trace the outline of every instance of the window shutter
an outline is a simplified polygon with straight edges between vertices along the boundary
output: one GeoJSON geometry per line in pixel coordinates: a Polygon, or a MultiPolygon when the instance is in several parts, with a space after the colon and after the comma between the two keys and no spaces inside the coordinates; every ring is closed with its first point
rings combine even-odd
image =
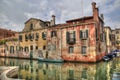
{"type": "Polygon", "coordinates": [[[66,32],[66,41],[68,44],[69,40],[69,32],[66,32]]]}
{"type": "Polygon", "coordinates": [[[51,37],[53,37],[53,31],[51,31],[51,37]]]}
{"type": "Polygon", "coordinates": [[[73,38],[75,39],[76,38],[75,33],[75,31],[73,31],[73,38]]]}
{"type": "Polygon", "coordinates": [[[57,32],[55,30],[54,32],[55,36],[57,36],[57,32]]]}
{"type": "Polygon", "coordinates": [[[103,40],[103,35],[101,33],[100,38],[102,42],[103,40]]]}
{"type": "Polygon", "coordinates": [[[96,40],[97,38],[98,32],[96,27],[95,32],[96,30],[96,40]]]}
{"type": "Polygon", "coordinates": [[[34,39],[34,34],[32,34],[32,39],[34,39]]]}
{"type": "Polygon", "coordinates": [[[80,31],[80,38],[82,39],[83,38],[81,29],[80,31]]]}
{"type": "Polygon", "coordinates": [[[44,32],[42,32],[42,39],[44,39],[44,32]]]}
{"type": "Polygon", "coordinates": [[[76,38],[75,31],[73,31],[73,36],[74,42],[76,42],[76,38]]]}
{"type": "Polygon", "coordinates": [[[86,30],[86,38],[88,38],[88,30],[86,30]]]}

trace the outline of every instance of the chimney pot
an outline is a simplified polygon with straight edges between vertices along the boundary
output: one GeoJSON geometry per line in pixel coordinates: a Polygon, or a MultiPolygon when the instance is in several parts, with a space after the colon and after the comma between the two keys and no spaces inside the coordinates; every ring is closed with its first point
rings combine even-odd
{"type": "Polygon", "coordinates": [[[105,15],[101,14],[100,15],[102,19],[103,20],[104,20],[104,16],[105,15]]]}
{"type": "Polygon", "coordinates": [[[55,15],[52,15],[51,26],[54,26],[55,24],[55,15]]]}
{"type": "Polygon", "coordinates": [[[94,2],[92,2],[92,6],[94,10],[96,7],[96,3],[94,2]]]}

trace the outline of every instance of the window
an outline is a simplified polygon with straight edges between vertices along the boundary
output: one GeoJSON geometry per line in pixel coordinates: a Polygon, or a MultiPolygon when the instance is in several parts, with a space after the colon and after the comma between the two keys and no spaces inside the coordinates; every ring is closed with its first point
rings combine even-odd
{"type": "Polygon", "coordinates": [[[22,51],[23,51],[23,47],[19,47],[19,50],[22,51]]]}
{"type": "Polygon", "coordinates": [[[10,53],[14,53],[14,46],[10,46],[10,53]]]}
{"type": "Polygon", "coordinates": [[[117,36],[117,39],[119,39],[119,36],[117,36]]]}
{"type": "Polygon", "coordinates": [[[87,68],[83,68],[81,78],[87,79],[87,68]]]}
{"type": "Polygon", "coordinates": [[[36,46],[36,50],[38,50],[38,46],[36,46]]]}
{"type": "Polygon", "coordinates": [[[33,24],[31,22],[30,26],[30,30],[33,30],[33,24]]]}
{"type": "Polygon", "coordinates": [[[30,51],[29,50],[28,47],[25,47],[24,50],[26,52],[30,51]]]}
{"type": "Polygon", "coordinates": [[[48,50],[51,50],[51,45],[48,45],[48,50]]]}
{"type": "Polygon", "coordinates": [[[31,44],[30,49],[31,50],[33,50],[33,46],[31,44]]]}
{"type": "Polygon", "coordinates": [[[67,80],[74,80],[74,70],[69,70],[69,79],[67,80]]]}
{"type": "Polygon", "coordinates": [[[88,30],[83,30],[85,31],[80,30],[80,37],[81,39],[85,39],[88,38],[88,30]]]}
{"type": "Polygon", "coordinates": [[[82,50],[82,54],[86,54],[87,52],[87,47],[86,46],[82,46],[81,50],[82,48],[81,52],[82,50]]]}
{"type": "Polygon", "coordinates": [[[46,33],[44,32],[42,32],[42,39],[45,40],[46,40],[46,33]]]}
{"type": "Polygon", "coordinates": [[[28,38],[27,33],[25,36],[25,39],[27,42],[28,38]]]}
{"type": "Polygon", "coordinates": [[[112,35],[110,33],[109,36],[110,42],[112,39],[112,35]]]}
{"type": "Polygon", "coordinates": [[[66,35],[66,42],[69,44],[75,44],[76,40],[75,31],[70,31],[72,32],[67,32],[66,35]]]}
{"type": "Polygon", "coordinates": [[[57,32],[55,31],[51,31],[51,37],[56,37],[57,36],[57,32]]]}
{"type": "Polygon", "coordinates": [[[51,50],[56,50],[56,45],[51,45],[51,50]]]}
{"type": "Polygon", "coordinates": [[[36,39],[34,40],[38,41],[39,37],[39,33],[36,33],[36,39]]]}
{"type": "Polygon", "coordinates": [[[70,46],[69,49],[69,53],[73,53],[74,50],[73,46],[70,46]]]}
{"type": "Polygon", "coordinates": [[[29,34],[29,39],[32,41],[34,38],[34,34],[29,34]]]}
{"type": "Polygon", "coordinates": [[[19,35],[19,41],[23,42],[22,41],[22,35],[19,35]]]}
{"type": "Polygon", "coordinates": [[[116,34],[119,34],[119,31],[116,31],[116,34]]]}
{"type": "Polygon", "coordinates": [[[46,48],[45,44],[43,47],[43,50],[47,49],[46,48]]]}

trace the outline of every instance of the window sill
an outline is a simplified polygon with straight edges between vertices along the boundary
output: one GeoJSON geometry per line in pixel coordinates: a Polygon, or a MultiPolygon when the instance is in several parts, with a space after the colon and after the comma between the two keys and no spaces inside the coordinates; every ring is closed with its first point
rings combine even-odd
{"type": "Polygon", "coordinates": [[[86,57],[87,57],[87,54],[81,54],[86,57]]]}

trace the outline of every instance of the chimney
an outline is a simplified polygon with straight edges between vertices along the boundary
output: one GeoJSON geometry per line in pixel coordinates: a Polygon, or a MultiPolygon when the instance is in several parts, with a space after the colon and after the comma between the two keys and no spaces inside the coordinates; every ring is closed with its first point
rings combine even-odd
{"type": "Polygon", "coordinates": [[[54,26],[55,24],[55,15],[52,15],[51,26],[54,26]]]}
{"type": "Polygon", "coordinates": [[[94,20],[98,22],[99,22],[99,10],[96,6],[96,3],[94,2],[92,2],[93,15],[94,20]]]}
{"type": "Polygon", "coordinates": [[[104,20],[104,15],[102,14],[100,14],[101,19],[104,20]]]}

